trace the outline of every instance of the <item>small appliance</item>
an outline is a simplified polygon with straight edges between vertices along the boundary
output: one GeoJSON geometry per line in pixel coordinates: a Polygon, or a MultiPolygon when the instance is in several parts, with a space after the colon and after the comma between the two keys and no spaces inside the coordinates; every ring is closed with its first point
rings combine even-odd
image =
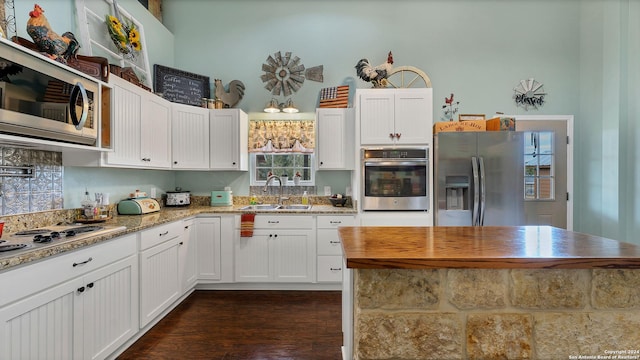
{"type": "Polygon", "coordinates": [[[165,205],[168,206],[185,206],[190,205],[190,192],[185,190],[181,190],[181,189],[177,187],[175,191],[167,191],[165,205]]]}
{"type": "Polygon", "coordinates": [[[139,215],[151,213],[155,212],[160,211],[160,206],[156,199],[150,198],[145,197],[143,198],[131,198],[120,201],[117,206],[118,213],[122,215],[139,215]]]}
{"type": "Polygon", "coordinates": [[[211,191],[211,200],[210,205],[213,206],[232,206],[233,204],[232,191],[228,190],[224,190],[226,191],[211,191]]]}

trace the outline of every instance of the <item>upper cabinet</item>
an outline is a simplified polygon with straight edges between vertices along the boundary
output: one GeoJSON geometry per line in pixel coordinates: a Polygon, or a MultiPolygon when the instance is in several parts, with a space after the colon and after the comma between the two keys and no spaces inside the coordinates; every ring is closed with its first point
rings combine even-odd
{"type": "Polygon", "coordinates": [[[205,170],[209,169],[209,133],[210,113],[209,109],[180,104],[173,104],[172,115],[172,128],[171,132],[172,142],[172,169],[180,169],[205,170]]]}
{"type": "Polygon", "coordinates": [[[106,165],[129,166],[143,168],[171,168],[171,139],[170,135],[171,123],[171,103],[154,94],[115,76],[111,76],[110,81],[113,85],[112,108],[113,130],[112,134],[113,152],[106,153],[106,165]]]}
{"type": "Polygon", "coordinates": [[[431,142],[433,117],[432,88],[408,88],[406,89],[358,89],[356,93],[357,109],[356,117],[360,123],[360,145],[402,145],[406,144],[423,145],[431,142]]]}
{"type": "Polygon", "coordinates": [[[240,109],[219,109],[217,110],[210,110],[210,118],[209,135],[210,147],[209,145],[210,170],[248,171],[248,115],[240,109]]]}
{"type": "Polygon", "coordinates": [[[316,110],[316,132],[317,136],[316,147],[317,170],[353,170],[355,149],[354,138],[355,134],[354,127],[354,109],[350,108],[320,108],[316,110]]]}

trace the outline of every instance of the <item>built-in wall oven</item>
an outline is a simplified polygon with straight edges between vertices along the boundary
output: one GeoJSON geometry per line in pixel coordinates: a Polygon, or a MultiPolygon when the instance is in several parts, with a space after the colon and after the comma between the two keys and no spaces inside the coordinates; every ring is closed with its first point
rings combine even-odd
{"type": "Polygon", "coordinates": [[[4,40],[0,40],[0,132],[67,142],[92,145],[96,143],[98,130],[98,121],[94,113],[94,105],[98,100],[98,83],[80,75],[34,52],[4,40]]]}
{"type": "Polygon", "coordinates": [[[367,211],[378,210],[429,210],[430,206],[429,191],[429,147],[416,147],[414,148],[361,148],[362,209],[367,211]]]}

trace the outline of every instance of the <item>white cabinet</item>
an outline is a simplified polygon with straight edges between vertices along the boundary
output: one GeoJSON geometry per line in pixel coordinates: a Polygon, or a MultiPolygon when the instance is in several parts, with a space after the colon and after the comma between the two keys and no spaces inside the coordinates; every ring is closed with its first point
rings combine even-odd
{"type": "Polygon", "coordinates": [[[183,294],[194,288],[197,282],[197,236],[196,219],[192,218],[183,220],[183,233],[181,236],[181,240],[179,243],[179,266],[182,294],[183,294]]]}
{"type": "Polygon", "coordinates": [[[172,104],[171,132],[172,142],[171,146],[172,152],[172,167],[175,169],[190,169],[197,170],[209,168],[209,109],[180,104],[172,104]]]}
{"type": "Polygon", "coordinates": [[[431,142],[433,117],[432,88],[412,88],[410,89],[359,89],[356,94],[357,102],[357,117],[360,123],[360,145],[387,145],[406,144],[423,145],[431,142]]]}
{"type": "Polygon", "coordinates": [[[161,98],[156,95],[113,75],[110,80],[113,87],[112,102],[112,117],[113,127],[111,137],[114,151],[105,153],[106,159],[103,165],[108,166],[115,166],[145,168],[171,168],[171,139],[170,134],[171,122],[171,103],[161,98]]]}
{"type": "Polygon", "coordinates": [[[160,314],[182,295],[180,267],[179,257],[183,231],[182,221],[157,226],[140,232],[140,328],[144,327],[160,314]]]}
{"type": "MultiPolygon", "coordinates": [[[[315,281],[315,224],[313,216],[264,215],[258,214],[255,219],[254,226],[254,232],[252,237],[240,237],[235,240],[235,282],[284,282],[311,283],[315,281]]],[[[236,230],[239,237],[239,220],[238,218],[236,230]]]]}
{"type": "Polygon", "coordinates": [[[319,215],[317,218],[317,282],[342,282],[343,257],[342,246],[339,238],[337,229],[341,226],[354,226],[356,221],[354,216],[340,215],[319,215]]]}
{"type": "Polygon", "coordinates": [[[0,287],[7,290],[0,297],[0,338],[3,342],[0,348],[0,359],[34,359],[39,358],[72,359],[104,359],[138,332],[138,260],[136,254],[136,235],[127,235],[104,243],[0,274],[0,287]]]}
{"type": "Polygon", "coordinates": [[[215,170],[223,170],[248,171],[248,115],[239,109],[219,109],[217,110],[210,110],[210,134],[209,138],[210,144],[209,148],[210,154],[210,169],[215,170]]]}
{"type": "Polygon", "coordinates": [[[356,150],[354,142],[354,131],[355,127],[354,110],[351,108],[344,109],[322,108],[316,110],[316,127],[317,135],[316,148],[317,170],[353,170],[355,165],[354,162],[354,155],[356,150]]]}
{"type": "Polygon", "coordinates": [[[197,225],[197,276],[199,280],[211,280],[216,281],[222,279],[221,270],[221,219],[218,217],[210,218],[199,218],[197,225]]]}

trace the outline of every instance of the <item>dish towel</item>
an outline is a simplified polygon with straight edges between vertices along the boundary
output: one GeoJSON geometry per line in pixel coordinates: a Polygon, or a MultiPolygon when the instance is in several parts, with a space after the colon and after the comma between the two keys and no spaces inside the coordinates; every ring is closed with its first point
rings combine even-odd
{"type": "Polygon", "coordinates": [[[254,228],[255,213],[243,213],[241,216],[241,223],[240,236],[243,237],[252,237],[254,228]]]}

